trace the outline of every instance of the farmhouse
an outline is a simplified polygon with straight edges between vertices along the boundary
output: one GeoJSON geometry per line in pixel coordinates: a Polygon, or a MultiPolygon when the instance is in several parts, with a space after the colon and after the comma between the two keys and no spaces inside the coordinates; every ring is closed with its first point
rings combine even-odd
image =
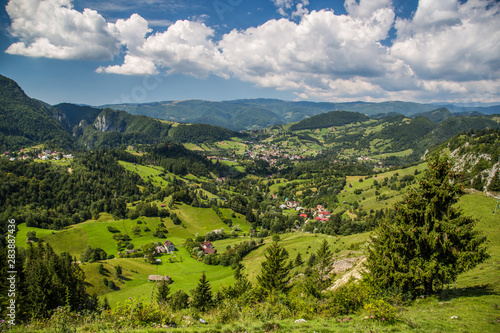
{"type": "Polygon", "coordinates": [[[167,240],[166,240],[164,244],[164,248],[166,249],[166,253],[170,253],[175,251],[175,246],[171,241],[167,240]]]}
{"type": "Polygon", "coordinates": [[[213,254],[217,252],[217,250],[213,248],[213,244],[209,241],[207,241],[202,244],[204,245],[201,245],[201,249],[203,250],[205,254],[213,254]]]}

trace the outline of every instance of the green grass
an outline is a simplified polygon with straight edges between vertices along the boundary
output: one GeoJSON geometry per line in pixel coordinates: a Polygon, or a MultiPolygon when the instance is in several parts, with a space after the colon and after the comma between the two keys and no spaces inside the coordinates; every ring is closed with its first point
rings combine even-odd
{"type": "MultiPolygon", "coordinates": [[[[388,187],[383,187],[379,190],[380,194],[384,194],[389,198],[381,201],[377,201],[376,189],[373,186],[375,179],[380,185],[386,177],[390,179],[394,174],[398,173],[398,179],[406,175],[413,175],[417,169],[420,172],[424,171],[427,167],[427,163],[421,163],[421,164],[403,169],[389,171],[375,175],[371,178],[366,179],[364,176],[347,176],[346,179],[347,183],[342,192],[338,197],[340,205],[335,211],[336,212],[350,208],[349,204],[352,204],[355,201],[359,202],[360,206],[366,211],[370,211],[372,209],[388,208],[400,199],[407,192],[408,188],[405,188],[399,191],[397,190],[392,190],[388,187]],[[357,195],[353,192],[357,189],[362,190],[362,193],[357,195]],[[363,183],[358,180],[363,178],[363,183]],[[342,204],[345,200],[348,204],[342,204]],[[352,188],[348,187],[351,183],[352,188]]],[[[399,186],[399,181],[395,184],[399,186]]]]}
{"type": "Polygon", "coordinates": [[[403,151],[391,153],[386,153],[375,155],[370,156],[370,157],[375,159],[379,159],[392,156],[401,157],[405,157],[413,153],[413,149],[408,149],[403,151]]]}
{"type": "Polygon", "coordinates": [[[96,290],[100,292],[101,297],[106,296],[112,306],[119,302],[122,302],[130,297],[137,299],[151,300],[155,290],[155,283],[148,281],[148,276],[156,274],[170,276],[174,282],[170,286],[172,292],[181,289],[188,292],[196,286],[203,272],[205,273],[215,292],[221,285],[231,285],[233,282],[233,272],[230,267],[214,266],[206,265],[190,257],[188,253],[183,247],[179,247],[175,254],[170,254],[157,257],[163,261],[158,265],[153,265],[146,262],[141,258],[128,258],[116,259],[104,261],[104,267],[111,273],[110,276],[114,281],[115,279],[120,290],[112,291],[108,288],[102,285],[102,275],[96,274],[98,263],[86,264],[82,266],[89,282],[96,290]],[[121,282],[114,276],[115,272],[114,266],[121,265],[123,269],[123,278],[121,282]],[[169,262],[170,257],[174,262],[169,262]]]}
{"type": "MultiPolygon", "coordinates": [[[[369,237],[369,233],[365,233],[342,237],[331,236],[320,234],[315,235],[308,233],[293,233],[280,235],[280,240],[279,244],[285,248],[289,254],[289,260],[294,260],[300,251],[303,260],[307,261],[311,254],[316,252],[323,240],[327,240],[331,249],[335,256],[346,255],[361,256],[361,251],[353,251],[349,249],[352,244],[364,244],[369,237]]],[[[245,272],[251,281],[256,282],[257,275],[260,274],[261,264],[265,259],[265,254],[267,249],[272,243],[271,237],[267,237],[262,245],[258,248],[254,250],[243,259],[243,263],[245,266],[245,272]]],[[[235,243],[245,240],[241,239],[235,243]]],[[[220,242],[220,247],[224,244],[220,242]]]]}
{"type": "Polygon", "coordinates": [[[168,181],[163,178],[170,178],[173,174],[165,172],[167,174],[163,177],[159,176],[160,174],[164,173],[164,169],[160,167],[156,166],[146,166],[138,164],[135,165],[131,163],[123,161],[119,161],[119,164],[123,166],[126,170],[137,173],[140,177],[146,181],[151,179],[152,184],[156,186],[164,187],[168,185],[168,181]]]}

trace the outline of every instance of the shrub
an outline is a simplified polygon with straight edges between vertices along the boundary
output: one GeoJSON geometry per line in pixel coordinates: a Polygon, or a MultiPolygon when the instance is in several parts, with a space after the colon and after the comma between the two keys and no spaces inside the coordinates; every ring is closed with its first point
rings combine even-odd
{"type": "Polygon", "coordinates": [[[374,319],[380,320],[388,322],[394,322],[396,318],[397,314],[397,309],[387,302],[382,299],[379,299],[365,305],[364,308],[368,313],[369,315],[374,317],[374,319]]]}
{"type": "Polygon", "coordinates": [[[368,290],[363,286],[353,283],[351,283],[340,287],[336,290],[330,293],[328,303],[332,315],[346,315],[355,312],[361,308],[368,297],[368,290]]]}

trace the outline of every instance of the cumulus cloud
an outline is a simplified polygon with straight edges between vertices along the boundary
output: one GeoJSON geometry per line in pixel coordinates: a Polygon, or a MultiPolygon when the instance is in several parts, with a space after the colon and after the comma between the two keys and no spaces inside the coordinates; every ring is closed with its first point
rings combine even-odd
{"type": "Polygon", "coordinates": [[[201,78],[211,75],[251,82],[258,86],[295,92],[298,98],[337,101],[368,100],[372,101],[393,100],[435,101],[440,100],[487,101],[497,99],[500,88],[500,19],[500,3],[486,0],[470,0],[464,3],[458,0],[421,0],[413,17],[406,19],[396,18],[391,0],[344,0],[347,14],[339,15],[330,10],[308,11],[308,0],[272,0],[285,17],[242,30],[234,30],[217,38],[214,29],[199,20],[180,20],[168,26],[166,30],[152,33],[151,24],[136,13],[127,19],[109,23],[97,12],[89,9],[79,12],[74,10],[70,0],[11,0],[6,9],[12,20],[12,34],[20,40],[9,47],[6,52],[28,56],[64,59],[113,59],[120,54],[125,57],[122,64],[98,68],[96,72],[128,75],[173,74],[186,74],[201,78]],[[385,43],[392,28],[396,30],[396,37],[389,46],[385,43]]]}
{"type": "Polygon", "coordinates": [[[403,60],[411,66],[418,76],[422,79],[436,80],[441,79],[460,81],[480,80],[490,76],[494,79],[500,78],[500,22],[498,18],[500,13],[500,3],[481,0],[470,0],[462,5],[456,0],[445,0],[437,2],[428,0],[421,0],[414,18],[410,20],[397,19],[395,26],[399,33],[391,48],[391,53],[396,57],[403,60]]]}
{"type": "Polygon", "coordinates": [[[309,13],[309,10],[305,7],[309,4],[309,0],[271,0],[278,9],[277,10],[279,14],[285,17],[290,16],[293,18],[297,17],[301,17],[309,13]]]}
{"type": "Polygon", "coordinates": [[[118,53],[120,43],[114,35],[112,26],[97,12],[88,8],[81,12],[74,10],[70,0],[10,0],[5,9],[12,20],[11,31],[13,36],[21,40],[9,46],[6,53],[35,57],[42,57],[62,59],[108,60],[113,58],[118,53]]]}

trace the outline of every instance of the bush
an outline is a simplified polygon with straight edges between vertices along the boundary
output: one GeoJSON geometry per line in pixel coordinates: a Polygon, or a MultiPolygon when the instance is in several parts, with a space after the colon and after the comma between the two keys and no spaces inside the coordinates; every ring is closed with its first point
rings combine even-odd
{"type": "Polygon", "coordinates": [[[173,309],[184,309],[188,307],[189,294],[185,293],[181,288],[174,293],[172,295],[170,300],[173,309]]]}
{"type": "Polygon", "coordinates": [[[364,303],[368,297],[368,290],[363,286],[353,283],[351,283],[340,287],[335,291],[331,292],[328,302],[329,308],[333,315],[347,315],[356,311],[363,307],[364,303]]]}
{"type": "Polygon", "coordinates": [[[365,305],[364,308],[367,311],[368,315],[373,316],[375,320],[380,320],[388,322],[394,322],[396,318],[397,314],[397,309],[387,302],[382,299],[379,299],[365,305]]]}
{"type": "Polygon", "coordinates": [[[109,232],[114,233],[118,233],[119,231],[118,229],[112,226],[108,226],[107,228],[109,232]]]}

